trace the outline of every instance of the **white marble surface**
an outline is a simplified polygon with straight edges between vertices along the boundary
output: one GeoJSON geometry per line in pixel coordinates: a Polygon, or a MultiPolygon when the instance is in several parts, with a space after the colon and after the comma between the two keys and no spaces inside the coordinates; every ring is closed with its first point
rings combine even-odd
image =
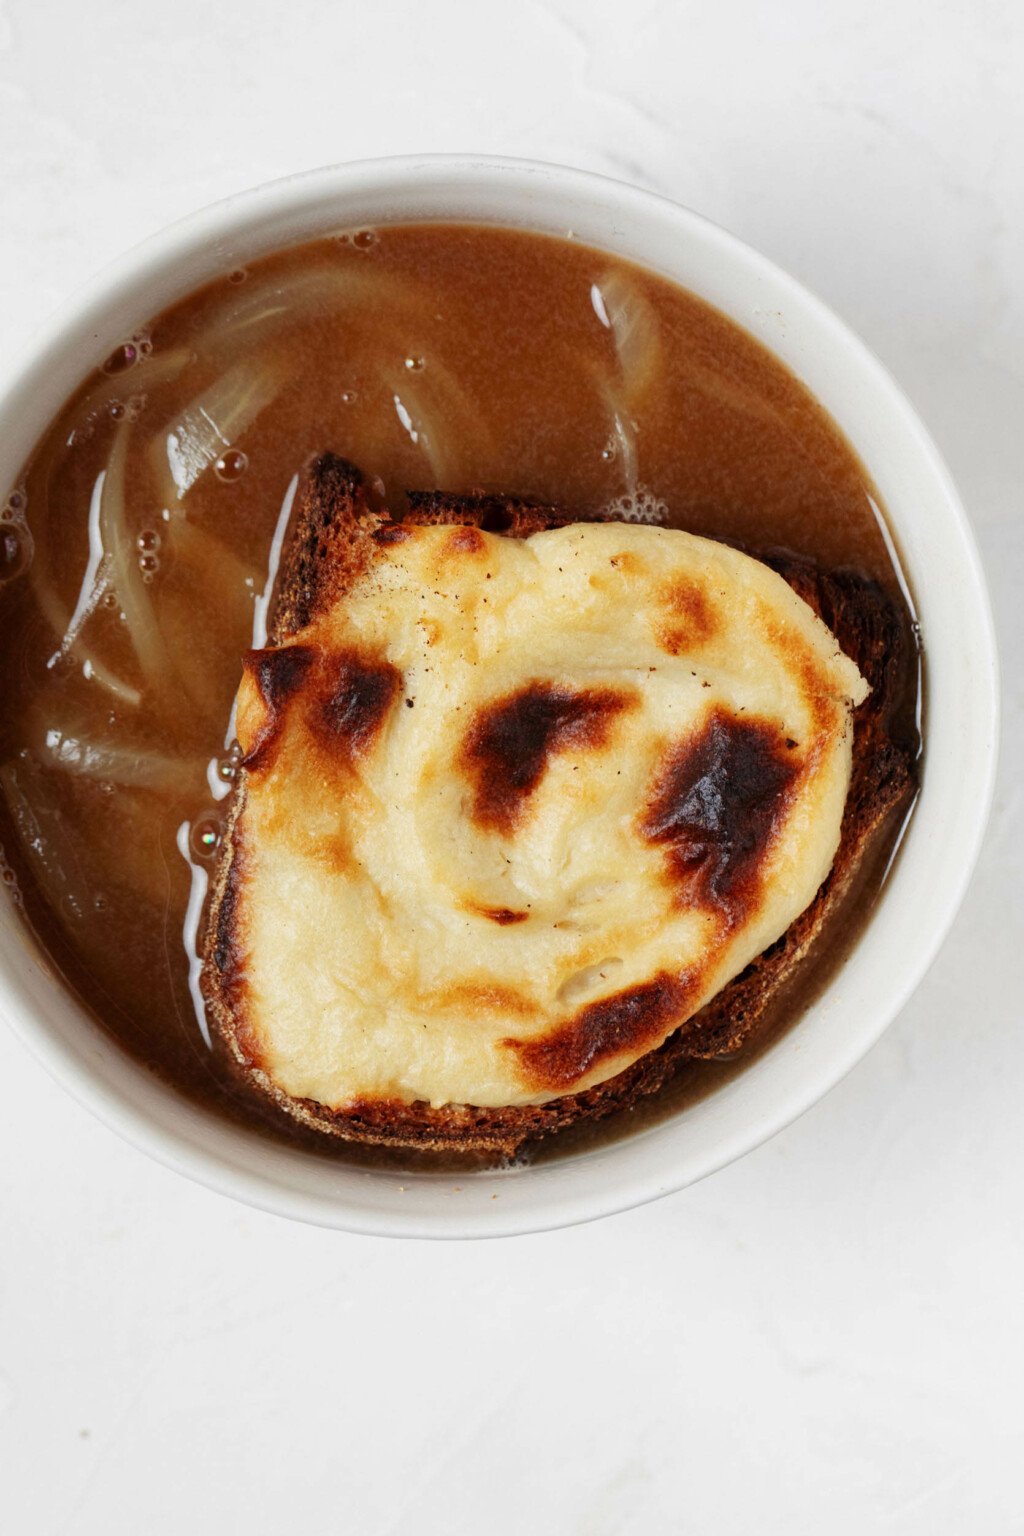
{"type": "Polygon", "coordinates": [[[995,601],[1006,675],[1003,768],[987,850],[962,916],[927,982],[879,1047],[824,1103],[758,1153],[687,1193],[593,1227],[487,1245],[404,1245],[308,1230],[238,1207],[149,1164],[66,1099],[4,1031],[0,1040],[0,1530],[12,1536],[166,1536],[276,1532],[651,1536],[667,1533],[1001,1533],[1024,1530],[1022,1369],[1022,943],[1024,556],[1024,14],[1019,0],[784,0],[519,2],[234,0],[0,0],[0,353],[22,345],[48,310],[107,257],[192,207],[266,177],[337,159],[400,151],[481,149],[579,163],[667,192],[725,224],[808,282],[862,333],[908,389],[948,457],[978,531],[995,601]]]}

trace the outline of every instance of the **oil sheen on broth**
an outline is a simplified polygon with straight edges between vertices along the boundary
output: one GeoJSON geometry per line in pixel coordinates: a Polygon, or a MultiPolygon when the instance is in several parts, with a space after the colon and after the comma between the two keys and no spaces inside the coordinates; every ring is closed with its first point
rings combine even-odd
{"type": "MultiPolygon", "coordinates": [[[[243,650],[260,642],[294,478],[308,456],[330,448],[357,462],[397,514],[404,488],[502,491],[641,517],[661,506],[672,524],[758,549],[786,545],[830,566],[853,565],[877,577],[903,605],[902,587],[862,465],[818,404],[765,349],[706,304],[664,280],[573,242],[483,227],[419,226],[353,231],[271,256],[204,287],[125,342],[80,388],[34,453],[0,523],[0,766],[3,878],[48,955],[107,1030],[156,1072],[231,1117],[263,1117],[208,1043],[198,998],[194,937],[234,769],[230,715],[243,650]]],[[[861,881],[859,909],[871,902],[897,829],[861,881]]],[[[805,961],[802,989],[819,985],[838,938],[805,961]]],[[[277,1136],[305,1136],[275,1113],[265,1127],[277,1136]]],[[[341,1143],[321,1138],[327,1156],[354,1156],[341,1143]]]]}

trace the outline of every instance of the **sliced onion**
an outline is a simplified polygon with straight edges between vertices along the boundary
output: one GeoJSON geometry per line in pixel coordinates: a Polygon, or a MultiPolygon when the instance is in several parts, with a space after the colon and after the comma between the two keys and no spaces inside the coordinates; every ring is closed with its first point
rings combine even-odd
{"type": "Polygon", "coordinates": [[[708,366],[693,360],[687,363],[687,383],[705,396],[731,411],[781,430],[796,438],[798,434],[783,412],[768,400],[745,390],[741,384],[708,366]]]}
{"type": "Polygon", "coordinates": [[[28,733],[37,758],[50,767],[75,776],[125,787],[141,788],[167,794],[186,795],[203,777],[205,760],[172,756],[144,747],[137,748],[97,736],[71,721],[62,721],[39,703],[29,718],[28,733]]]}
{"type": "Polygon", "coordinates": [[[217,379],[157,435],[152,446],[151,455],[165,501],[169,503],[183,499],[197,479],[243,436],[259,415],[278,395],[284,382],[285,370],[283,358],[270,358],[260,367],[247,362],[238,363],[217,379]]]}
{"type": "Polygon", "coordinates": [[[81,921],[93,911],[94,887],[85,870],[78,850],[51,785],[28,751],[21,751],[17,757],[0,768],[0,783],[19,839],[42,892],[51,905],[65,915],[81,921]]]}
{"type": "Polygon", "coordinates": [[[176,670],[160,631],[139,565],[136,539],[128,527],[125,489],[128,431],[124,424],[116,433],[107,464],[99,505],[99,532],[105,557],[109,560],[109,576],[125,619],[129,637],[146,680],[156,691],[158,700],[173,697],[176,670]]]}
{"type": "Polygon", "coordinates": [[[348,264],[339,267],[323,266],[306,270],[289,280],[274,279],[242,287],[236,301],[218,309],[209,330],[203,335],[201,344],[204,352],[215,348],[223,341],[236,342],[239,332],[260,329],[266,334],[285,324],[300,324],[316,319],[328,319],[345,311],[364,312],[368,322],[377,323],[383,313],[420,308],[426,297],[409,283],[375,267],[362,268],[348,264]]]}
{"type": "Polygon", "coordinates": [[[456,444],[460,441],[472,441],[477,458],[485,462],[490,451],[489,434],[481,419],[481,412],[455,375],[439,361],[431,358],[421,372],[399,367],[384,370],[382,382],[391,398],[396,417],[405,433],[426,458],[431,470],[433,487],[439,489],[455,488],[459,483],[456,444]]]}
{"type": "MultiPolygon", "coordinates": [[[[47,556],[49,537],[39,536],[30,578],[39,609],[61,641],[49,664],[52,668],[61,659],[71,657],[81,665],[86,675],[123,704],[135,708],[141,703],[141,690],[114,673],[81,637],[81,631],[111,587],[111,558],[104,550],[98,517],[106,478],[105,471],[96,479],[88,517],[89,557],[74,610],[70,612],[53,584],[47,556]]],[[[143,393],[178,378],[195,355],[189,348],[182,347],[143,358],[129,373],[113,377],[101,376],[93,389],[73,405],[65,419],[76,423],[67,439],[54,433],[55,441],[70,444],[83,425],[108,414],[113,402],[130,398],[127,386],[131,383],[131,393],[143,393]]],[[[50,481],[53,475],[53,450],[48,463],[41,466],[40,475],[44,490],[45,516],[49,522],[50,481]]]]}
{"type": "MultiPolygon", "coordinates": [[[[151,798],[146,789],[124,786],[117,805],[117,837],[109,841],[95,841],[89,845],[87,863],[56,792],[54,776],[49,769],[42,767],[31,752],[24,750],[0,769],[0,791],[5,796],[20,843],[44,897],[54,909],[81,921],[96,913],[95,898],[107,883],[128,888],[135,897],[158,907],[166,906],[171,876],[158,839],[151,798]]],[[[193,797],[198,789],[194,783],[188,790],[193,797]]]]}
{"type": "Polygon", "coordinates": [[[80,663],[86,675],[108,691],[122,703],[136,708],[141,701],[141,691],[111,671],[94,651],[85,645],[81,638],[82,627],[95,611],[111,585],[111,557],[104,553],[100,524],[100,510],[106,479],[105,471],[99,475],[93,490],[88,521],[90,553],[75,609],[70,613],[58,594],[50,576],[46,552],[48,540],[45,536],[36,539],[36,555],[31,568],[31,580],[34,594],[41,612],[61,639],[57,650],[49,660],[48,665],[52,669],[59,660],[70,657],[80,663]]]}
{"type": "Polygon", "coordinates": [[[658,321],[652,305],[624,273],[612,271],[605,275],[595,287],[595,308],[611,330],[626,400],[634,410],[645,391],[657,376],[660,368],[662,348],[658,321]],[[601,315],[596,295],[600,295],[601,315]]]}
{"type": "Polygon", "coordinates": [[[625,490],[629,495],[636,496],[638,489],[638,458],[637,425],[629,411],[620,386],[603,380],[599,385],[611,422],[610,441],[614,444],[625,490]]]}
{"type": "Polygon", "coordinates": [[[454,477],[450,457],[446,450],[446,436],[437,419],[428,412],[419,392],[403,386],[401,393],[389,385],[396,417],[412,443],[422,452],[430,466],[434,485],[441,489],[454,485],[454,477]]]}

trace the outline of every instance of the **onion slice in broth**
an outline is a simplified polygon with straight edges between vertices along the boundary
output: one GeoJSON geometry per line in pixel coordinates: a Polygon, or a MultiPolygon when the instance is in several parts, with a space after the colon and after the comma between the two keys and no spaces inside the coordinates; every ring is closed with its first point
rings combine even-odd
{"type": "Polygon", "coordinates": [[[600,310],[595,299],[595,308],[610,330],[616,353],[624,394],[631,408],[635,410],[647,389],[660,372],[662,347],[658,323],[654,310],[643,294],[622,273],[610,272],[594,287],[601,300],[600,310]]]}
{"type": "Polygon", "coordinates": [[[58,911],[79,922],[93,913],[93,884],[83,866],[82,858],[54,792],[45,775],[27,750],[22,750],[15,759],[0,767],[0,784],[16,831],[27,859],[45,898],[58,911]]]}
{"type": "Polygon", "coordinates": [[[336,268],[327,265],[306,271],[285,282],[278,278],[244,287],[235,303],[219,309],[218,316],[202,337],[203,353],[216,349],[223,341],[235,345],[241,331],[263,332],[248,339],[254,348],[286,323],[290,327],[342,318],[349,319],[353,312],[364,317],[368,324],[378,325],[383,313],[417,312],[424,302],[424,295],[410,284],[373,266],[361,268],[348,264],[336,268]]]}
{"type": "Polygon", "coordinates": [[[166,699],[176,678],[176,671],[161,634],[139,565],[137,542],[128,526],[126,496],[126,468],[129,438],[128,425],[122,425],[115,437],[108,460],[99,505],[99,531],[105,556],[109,561],[109,576],[127,627],[128,634],[146,681],[155,691],[157,697],[166,699]]]}
{"type": "Polygon", "coordinates": [[[620,465],[625,493],[635,498],[639,495],[639,454],[636,418],[643,398],[659,372],[661,360],[661,340],[654,310],[642,293],[622,273],[610,272],[591,288],[593,307],[600,321],[611,333],[617,365],[616,377],[609,379],[602,372],[597,379],[597,387],[610,418],[609,446],[613,448],[620,465]]]}
{"type": "Polygon", "coordinates": [[[92,494],[89,517],[90,554],[74,613],[69,613],[58,594],[50,576],[45,557],[46,539],[36,540],[38,554],[31,568],[32,589],[41,612],[61,639],[58,648],[49,659],[48,666],[52,670],[60,660],[71,658],[80,663],[86,676],[105,689],[119,701],[134,708],[142,702],[139,689],[117,676],[81,638],[81,630],[94,613],[111,587],[111,557],[103,549],[99,516],[106,480],[106,470],[98,476],[92,494]]]}
{"type": "Polygon", "coordinates": [[[431,358],[418,372],[404,366],[385,370],[382,375],[383,386],[391,398],[396,418],[408,437],[424,456],[430,468],[433,488],[456,490],[461,484],[456,446],[459,441],[472,442],[478,462],[486,465],[490,451],[490,436],[481,412],[464,387],[448,368],[431,358]]]}
{"type": "Polygon", "coordinates": [[[183,499],[197,479],[243,436],[261,413],[280,393],[286,373],[283,358],[269,358],[260,368],[246,362],[237,364],[219,377],[156,436],[150,452],[163,500],[169,504],[183,499]]]}
{"type": "Polygon", "coordinates": [[[28,736],[37,759],[54,769],[79,777],[119,786],[145,789],[184,798],[204,778],[205,759],[171,756],[153,749],[101,738],[83,731],[75,722],[61,719],[51,713],[40,703],[32,712],[28,724],[28,736]]]}

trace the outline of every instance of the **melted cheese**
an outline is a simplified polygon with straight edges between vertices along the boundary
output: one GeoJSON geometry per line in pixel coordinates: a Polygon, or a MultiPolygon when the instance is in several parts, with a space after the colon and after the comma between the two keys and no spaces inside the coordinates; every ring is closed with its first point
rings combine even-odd
{"type": "Polygon", "coordinates": [[[253,657],[238,696],[239,739],[249,758],[236,825],[232,907],[236,1022],[248,1055],[284,1093],[339,1109],[366,1098],[500,1106],[543,1101],[603,1081],[655,1046],[781,934],[814,897],[837,850],[851,764],[851,710],[868,688],[811,608],[761,562],[677,530],[580,523],[518,541],[451,527],[392,529],[347,597],[282,649],[253,657]]]}

